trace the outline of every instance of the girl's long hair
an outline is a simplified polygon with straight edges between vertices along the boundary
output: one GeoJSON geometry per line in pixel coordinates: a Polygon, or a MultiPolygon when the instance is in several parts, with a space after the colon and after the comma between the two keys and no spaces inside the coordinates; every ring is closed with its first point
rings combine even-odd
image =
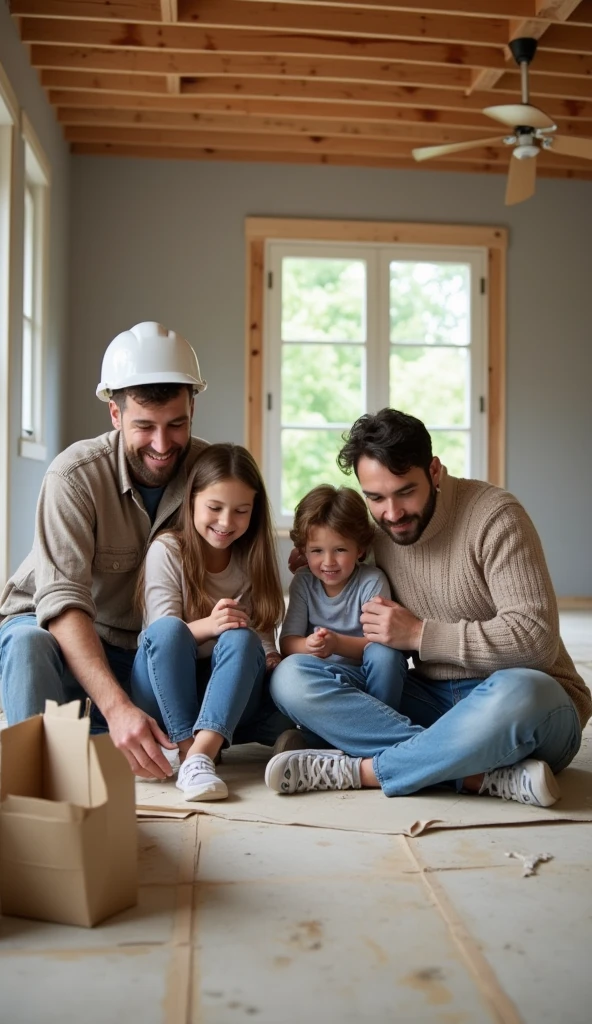
{"type": "Polygon", "coordinates": [[[187,481],[178,527],[159,536],[172,535],[178,541],[187,590],[190,615],[197,619],[207,617],[215,604],[206,592],[206,562],[207,544],[195,528],[193,514],[194,499],[198,493],[223,480],[237,479],[255,492],[249,528],[232,545],[243,557],[245,570],[250,582],[251,625],[257,632],[272,630],[281,622],[284,612],[284,602],[277,561],[275,535],[270,507],[261,473],[253,457],[244,447],[230,443],[216,443],[208,446],[200,453],[187,481]]]}

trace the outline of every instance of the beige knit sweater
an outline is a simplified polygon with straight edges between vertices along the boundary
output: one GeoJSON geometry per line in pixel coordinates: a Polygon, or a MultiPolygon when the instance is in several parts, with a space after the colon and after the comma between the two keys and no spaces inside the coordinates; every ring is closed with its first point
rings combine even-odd
{"type": "Polygon", "coordinates": [[[437,679],[485,678],[498,669],[527,667],[544,671],[556,679],[573,700],[583,727],[592,713],[592,698],[584,680],[580,677],[560,638],[557,603],[537,531],[516,497],[485,482],[453,478],[444,472],[433,517],[418,541],[410,546],[397,545],[382,531],[377,531],[375,546],[376,564],[387,573],[396,600],[424,622],[416,667],[426,678],[437,679]]]}

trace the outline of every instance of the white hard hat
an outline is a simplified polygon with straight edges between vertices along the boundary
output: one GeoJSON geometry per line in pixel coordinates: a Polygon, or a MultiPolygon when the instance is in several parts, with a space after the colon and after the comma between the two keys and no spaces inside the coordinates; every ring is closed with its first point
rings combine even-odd
{"type": "Polygon", "coordinates": [[[110,400],[113,392],[118,389],[143,385],[171,383],[191,385],[194,393],[204,391],[208,385],[201,375],[196,354],[189,342],[180,335],[155,322],[142,322],[116,336],[107,348],[102,361],[101,380],[96,390],[97,397],[106,402],[110,400]]]}

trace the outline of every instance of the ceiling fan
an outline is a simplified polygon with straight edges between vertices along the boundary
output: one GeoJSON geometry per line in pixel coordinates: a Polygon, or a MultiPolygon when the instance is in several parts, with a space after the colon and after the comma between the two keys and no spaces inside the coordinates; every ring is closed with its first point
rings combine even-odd
{"type": "Polygon", "coordinates": [[[558,127],[545,112],[529,103],[528,68],[537,50],[537,39],[525,37],[513,40],[508,44],[521,73],[521,103],[487,107],[482,111],[485,115],[509,127],[514,131],[511,135],[413,149],[412,153],[417,162],[481,146],[501,144],[513,147],[508,176],[505,200],[506,205],[516,204],[531,197],[535,193],[536,161],[541,150],[546,150],[569,156],[592,159],[592,139],[553,135],[558,127]]]}

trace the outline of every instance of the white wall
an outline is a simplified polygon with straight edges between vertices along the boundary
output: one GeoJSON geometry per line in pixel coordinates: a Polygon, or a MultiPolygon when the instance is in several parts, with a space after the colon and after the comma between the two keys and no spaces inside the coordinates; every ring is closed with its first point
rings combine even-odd
{"type": "MultiPolygon", "coordinates": [[[[70,157],[60,129],[39,82],[36,72],[30,66],[27,54],[5,5],[0,3],[0,60],[21,108],[26,112],[46,154],[51,170],[49,277],[45,401],[45,439],[49,462],[62,447],[64,436],[66,395],[64,370],[66,359],[67,331],[67,261],[70,157]]],[[[47,463],[20,457],[18,453],[21,407],[21,353],[23,230],[22,196],[24,151],[17,133],[17,153],[14,169],[17,191],[13,231],[16,242],[12,249],[13,259],[10,270],[10,390],[11,394],[9,440],[9,571],[13,570],[30,549],[33,536],[35,508],[40,485],[47,463]]]]}
{"type": "Polygon", "coordinates": [[[508,307],[508,487],[523,501],[541,533],[557,592],[565,596],[592,594],[592,549],[588,526],[592,501],[589,446],[592,435],[592,355],[589,309],[590,228],[592,224],[592,182],[540,180],[535,198],[509,210],[503,204],[504,178],[430,172],[226,163],[212,164],[74,157],[72,163],[70,334],[70,400],[67,425],[68,441],[101,432],[109,426],[105,406],[93,399],[104,348],[113,335],[140,320],[156,319],[185,334],[196,347],[209,390],[198,399],[195,431],[212,440],[243,440],[244,413],[245,219],[246,215],[423,221],[504,225],[510,229],[508,307]]]}

